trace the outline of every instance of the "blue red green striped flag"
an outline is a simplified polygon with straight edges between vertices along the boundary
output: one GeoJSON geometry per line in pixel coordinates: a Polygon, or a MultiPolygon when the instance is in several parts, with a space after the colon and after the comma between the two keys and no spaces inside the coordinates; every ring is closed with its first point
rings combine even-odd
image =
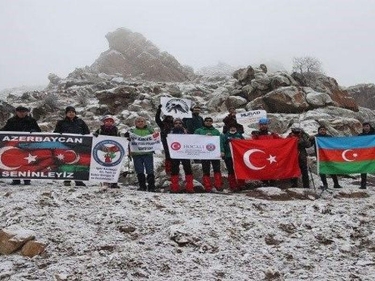
{"type": "Polygon", "coordinates": [[[317,151],[318,172],[322,174],[341,174],[364,173],[371,173],[375,172],[375,135],[371,135],[367,136],[341,137],[316,137],[317,151]]]}

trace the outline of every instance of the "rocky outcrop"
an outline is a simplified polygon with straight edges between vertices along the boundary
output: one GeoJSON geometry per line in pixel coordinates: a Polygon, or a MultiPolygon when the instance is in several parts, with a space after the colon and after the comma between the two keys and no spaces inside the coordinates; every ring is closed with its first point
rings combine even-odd
{"type": "Polygon", "coordinates": [[[183,67],[173,56],[166,52],[160,52],[156,46],[139,33],[136,33],[124,28],[120,28],[115,31],[107,34],[106,37],[109,43],[109,49],[101,54],[91,67],[92,71],[100,73],[113,74],[119,73],[125,77],[141,77],[142,79],[154,81],[179,82],[186,81],[193,77],[192,69],[187,67],[183,67]]]}
{"type": "Polygon", "coordinates": [[[370,108],[371,109],[375,109],[375,84],[360,84],[348,88],[346,89],[349,95],[354,98],[358,105],[362,107],[370,108]]]}
{"type": "Polygon", "coordinates": [[[349,109],[356,112],[359,110],[356,101],[345,90],[341,89],[335,79],[322,74],[306,77],[298,73],[289,74],[285,72],[280,72],[268,73],[266,66],[262,64],[259,68],[253,68],[252,66],[234,71],[233,76],[237,81],[236,89],[230,94],[236,96],[240,96],[247,99],[248,103],[245,108],[249,110],[254,109],[263,108],[269,112],[298,113],[316,108],[325,107],[329,105],[335,105],[339,107],[349,109]]]}

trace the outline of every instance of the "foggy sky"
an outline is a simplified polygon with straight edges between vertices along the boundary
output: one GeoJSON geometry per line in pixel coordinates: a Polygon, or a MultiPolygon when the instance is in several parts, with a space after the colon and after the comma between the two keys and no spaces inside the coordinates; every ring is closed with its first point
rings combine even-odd
{"type": "Polygon", "coordinates": [[[54,73],[64,78],[76,68],[92,64],[100,54],[108,49],[106,34],[122,27],[141,33],[163,51],[170,53],[183,65],[189,65],[196,69],[204,66],[215,65],[220,61],[235,66],[277,62],[290,72],[293,57],[312,56],[320,60],[327,75],[336,78],[340,85],[348,86],[360,83],[375,83],[375,27],[373,15],[375,11],[375,0],[312,0],[308,1],[294,0],[220,0],[214,1],[202,0],[55,0],[0,0],[0,89],[26,85],[48,85],[48,73],[54,73]]]}

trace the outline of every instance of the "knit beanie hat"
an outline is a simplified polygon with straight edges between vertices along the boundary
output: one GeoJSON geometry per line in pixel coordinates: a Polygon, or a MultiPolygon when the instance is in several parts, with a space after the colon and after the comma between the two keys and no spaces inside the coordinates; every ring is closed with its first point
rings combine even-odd
{"type": "Polygon", "coordinates": [[[66,106],[65,112],[66,114],[70,111],[76,112],[75,108],[72,106],[68,106],[67,108],[66,106]]]}

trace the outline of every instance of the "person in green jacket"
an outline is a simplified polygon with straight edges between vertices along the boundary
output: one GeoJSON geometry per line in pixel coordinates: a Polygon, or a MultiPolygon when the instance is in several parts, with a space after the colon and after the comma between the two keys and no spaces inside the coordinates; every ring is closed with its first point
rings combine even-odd
{"type": "MultiPolygon", "coordinates": [[[[201,163],[203,172],[203,176],[202,183],[204,187],[206,192],[211,192],[213,189],[211,182],[210,175],[210,169],[211,163],[214,173],[214,188],[218,191],[222,191],[222,177],[220,169],[220,160],[201,160],[201,163]]],[[[213,127],[213,120],[211,117],[207,117],[204,119],[204,123],[202,127],[195,130],[194,134],[203,135],[215,136],[219,136],[222,134],[217,129],[213,127]]],[[[221,146],[221,152],[224,152],[222,145],[221,146]]]]}
{"type": "MultiPolygon", "coordinates": [[[[130,150],[130,154],[133,160],[135,172],[136,172],[139,186],[138,190],[145,191],[154,192],[155,190],[154,162],[153,156],[153,152],[131,152],[130,150]],[[144,175],[146,170],[147,177],[144,175]],[[147,179],[147,185],[145,184],[147,179]]],[[[135,128],[130,129],[130,133],[132,133],[138,136],[146,136],[154,133],[153,129],[147,127],[146,120],[144,117],[137,117],[134,122],[135,122],[135,128]]],[[[124,136],[128,138],[131,136],[128,131],[124,136]]]]}

